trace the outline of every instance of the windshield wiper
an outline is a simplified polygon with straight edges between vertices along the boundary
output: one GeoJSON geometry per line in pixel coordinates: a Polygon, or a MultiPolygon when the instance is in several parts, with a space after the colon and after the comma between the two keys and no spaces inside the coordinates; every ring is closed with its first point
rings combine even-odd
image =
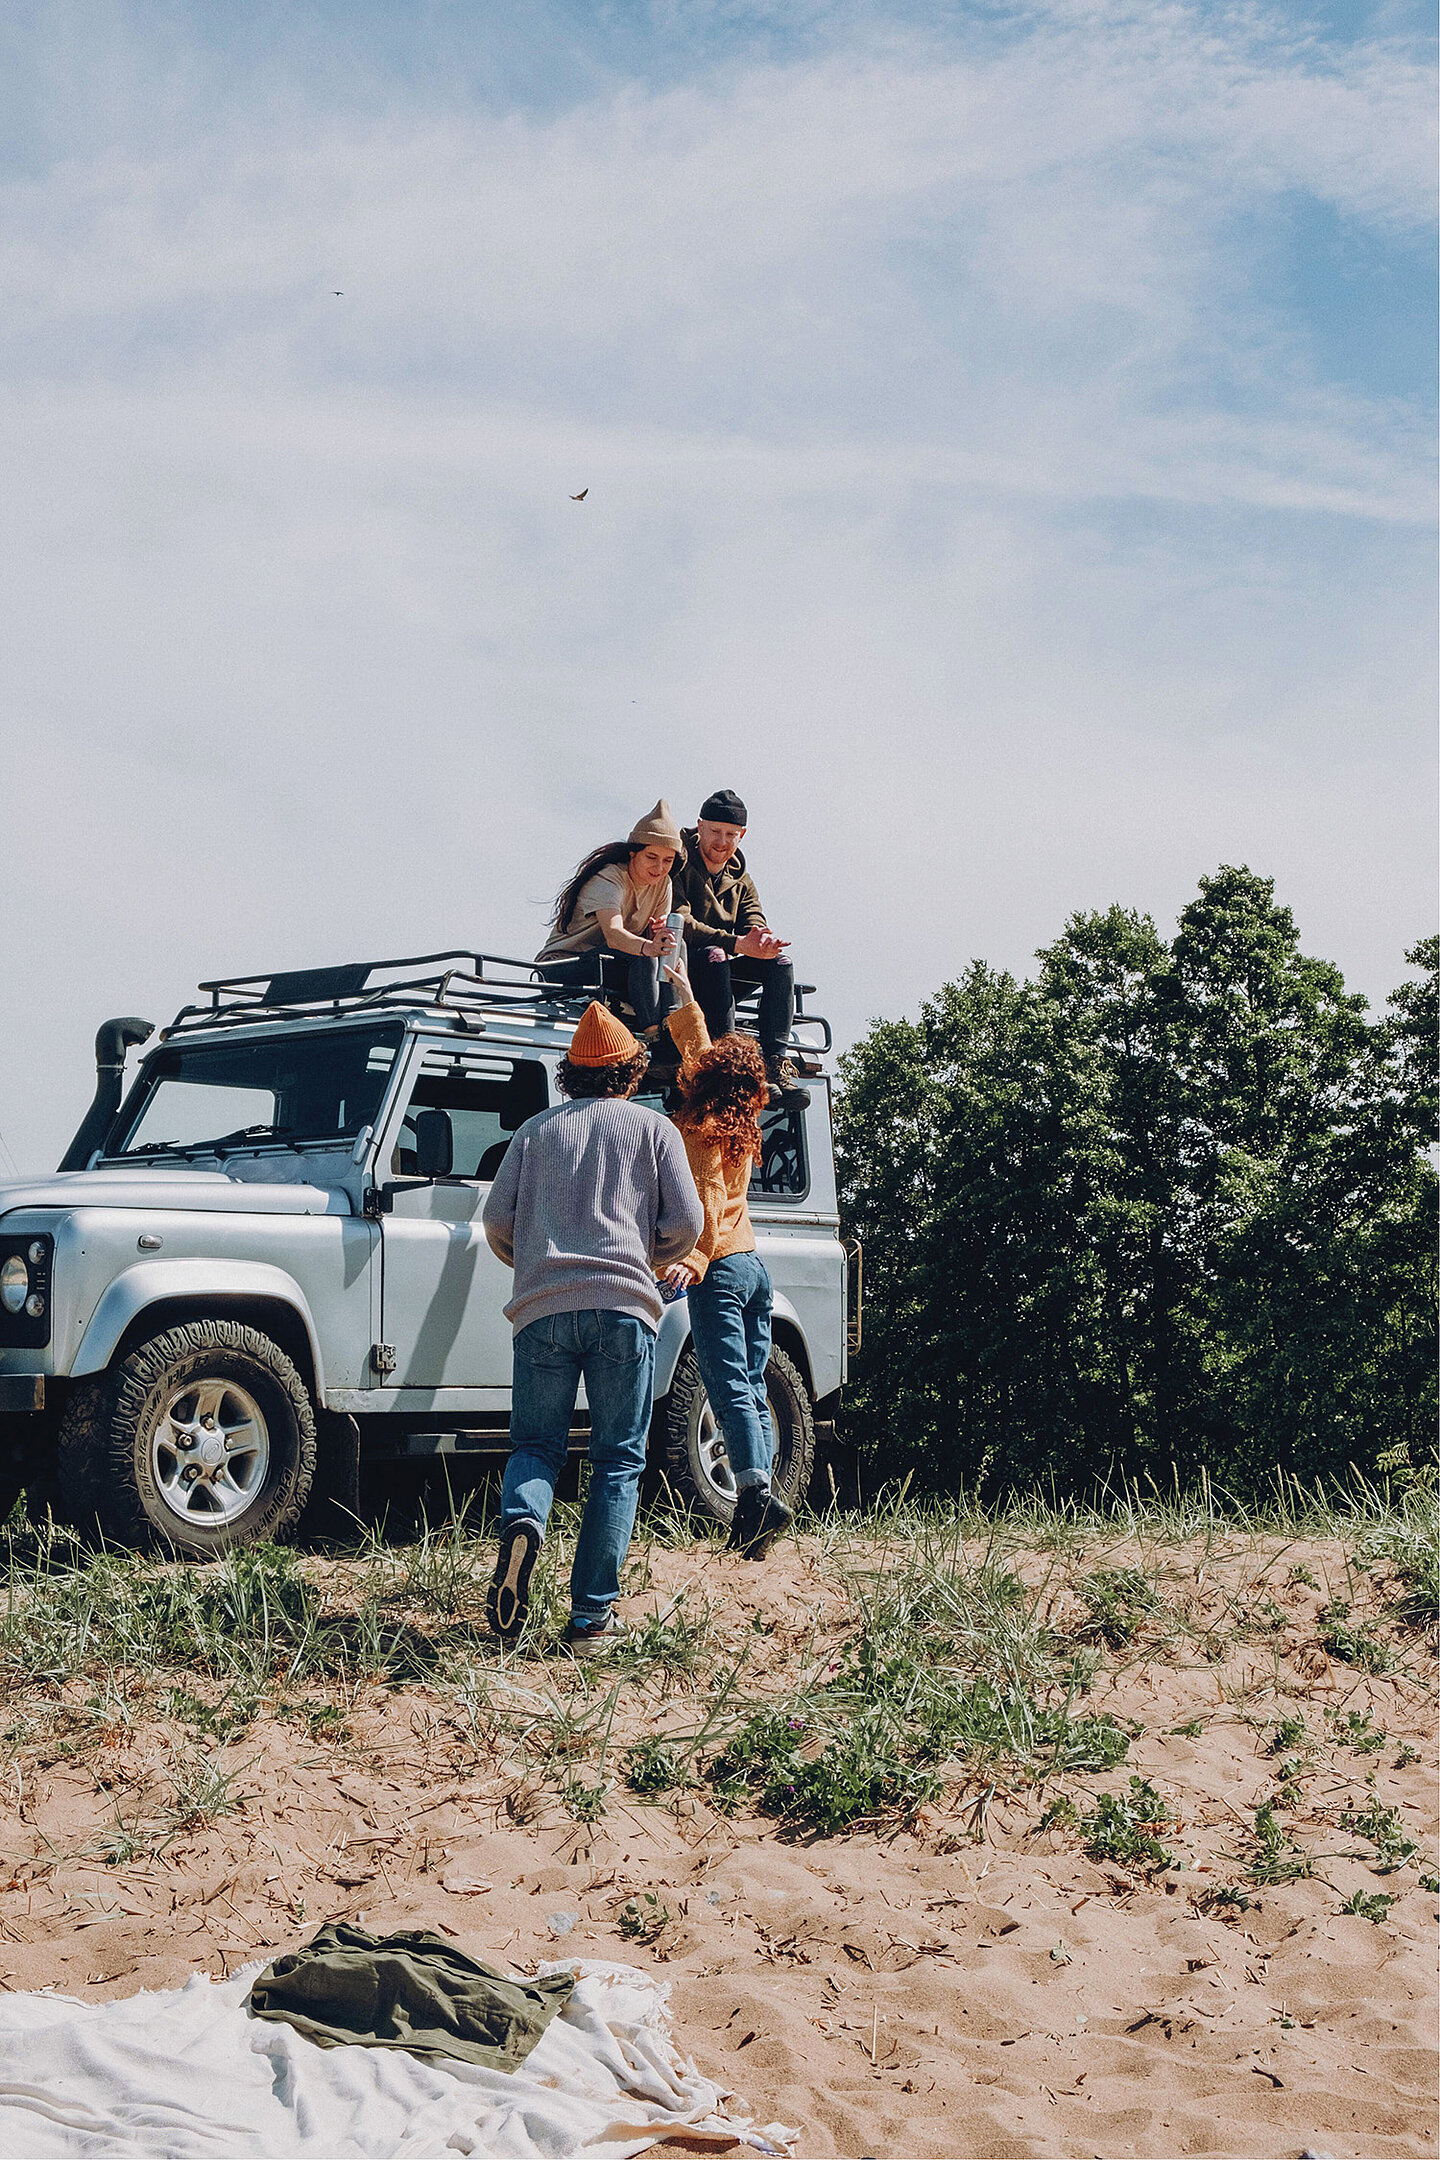
{"type": "Polygon", "coordinates": [[[280,1128],[272,1124],[257,1124],[233,1131],[203,1144],[204,1151],[217,1152],[228,1147],[245,1145],[255,1141],[267,1140],[287,1141],[291,1129],[280,1128]]]}
{"type": "Polygon", "coordinates": [[[102,1158],[111,1161],[123,1161],[142,1156],[169,1154],[187,1158],[194,1150],[194,1144],[160,1142],[156,1141],[125,1148],[119,1155],[102,1158]]]}

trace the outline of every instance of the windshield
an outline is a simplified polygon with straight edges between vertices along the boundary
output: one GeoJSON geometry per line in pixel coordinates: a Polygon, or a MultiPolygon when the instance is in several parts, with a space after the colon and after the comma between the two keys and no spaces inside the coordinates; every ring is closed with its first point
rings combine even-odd
{"type": "Polygon", "coordinates": [[[280,1144],[326,1144],[353,1138],[364,1126],[375,1122],[404,1032],[392,1024],[365,1030],[273,1036],[264,1040],[167,1048],[146,1061],[138,1093],[125,1108],[105,1150],[108,1157],[166,1153],[191,1153],[280,1144]]]}

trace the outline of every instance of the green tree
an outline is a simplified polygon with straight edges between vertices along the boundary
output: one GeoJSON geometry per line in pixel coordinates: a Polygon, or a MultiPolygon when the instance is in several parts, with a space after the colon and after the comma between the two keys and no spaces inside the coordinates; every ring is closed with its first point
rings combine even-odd
{"type": "Polygon", "coordinates": [[[1421,1151],[1434,1126],[1436,940],[1409,956],[1430,978],[1396,992],[1388,1018],[1373,1022],[1331,965],[1307,958],[1269,880],[1229,867],[1203,882],[1167,948],[1148,919],[1117,908],[1072,919],[1027,984],[977,965],[926,1003],[917,1022],[882,1022],[844,1059],[838,1130],[845,1220],[866,1241],[867,1327],[849,1404],[869,1454],[888,1469],[921,1459],[937,1477],[1084,1485],[1105,1474],[1211,1474],[1253,1487],[1279,1462],[1304,1474],[1367,1462],[1401,1438],[1418,1447],[1433,1409],[1433,1173],[1421,1151]]]}

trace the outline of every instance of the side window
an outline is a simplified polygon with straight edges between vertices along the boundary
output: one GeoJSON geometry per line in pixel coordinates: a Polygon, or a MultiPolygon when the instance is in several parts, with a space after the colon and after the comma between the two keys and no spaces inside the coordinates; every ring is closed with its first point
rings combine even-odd
{"type": "Polygon", "coordinates": [[[512,1059],[489,1050],[437,1049],[426,1051],[414,1084],[397,1145],[392,1154],[392,1175],[402,1176],[417,1174],[416,1113],[423,1110],[442,1111],[450,1121],[453,1176],[492,1180],[518,1127],[548,1104],[546,1070],[539,1061],[512,1059]]]}
{"type": "Polygon", "coordinates": [[[805,1115],[803,1109],[789,1110],[766,1111],[760,1119],[764,1152],[752,1173],[749,1191],[752,1199],[760,1197],[802,1198],[809,1189],[809,1172],[805,1128],[805,1115]]]}

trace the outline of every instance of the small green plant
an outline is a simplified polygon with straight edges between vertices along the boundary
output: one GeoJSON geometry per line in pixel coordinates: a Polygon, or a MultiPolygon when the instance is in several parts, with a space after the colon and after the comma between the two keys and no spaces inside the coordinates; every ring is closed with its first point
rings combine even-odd
{"type": "Polygon", "coordinates": [[[1318,1580],[1308,1565],[1302,1562],[1291,1567],[1287,1579],[1289,1586],[1302,1586],[1317,1590],[1320,1586],[1318,1580]]]}
{"type": "Polygon", "coordinates": [[[1254,1909],[1256,1903],[1235,1884],[1222,1884],[1208,1891],[1201,1902],[1203,1909],[1211,1909],[1222,1912],[1244,1913],[1254,1909]]]}
{"type": "Polygon", "coordinates": [[[242,1694],[216,1705],[208,1704],[185,1687],[173,1687],[161,1696],[159,1706],[163,1714],[194,1731],[211,1737],[223,1744],[248,1730],[261,1706],[257,1696],[242,1694]]]}
{"type": "Polygon", "coordinates": [[[1073,1801],[1068,1795],[1061,1795],[1047,1806],[1037,1822],[1037,1831],[1074,1828],[1079,1824],[1080,1814],[1073,1801]]]}
{"type": "Polygon", "coordinates": [[[627,1940],[646,1945],[656,1942],[673,1921],[674,1916],[655,1892],[645,1891],[638,1899],[630,1898],[622,1908],[618,1921],[619,1931],[627,1940]]]}
{"type": "Polygon", "coordinates": [[[818,1747],[806,1721],[771,1711],[757,1715],[712,1759],[708,1772],[720,1795],[732,1804],[737,1787],[754,1794],[762,1811],[825,1836],[839,1834],[860,1821],[893,1818],[912,1820],[919,1808],[942,1790],[939,1778],[902,1749],[881,1711],[868,1709],[818,1747]]]}
{"type": "Polygon", "coordinates": [[[1110,1861],[1147,1874],[1172,1866],[1174,1856],[1155,1834],[1158,1828],[1174,1821],[1174,1810],[1151,1783],[1132,1774],[1126,1795],[1100,1794],[1093,1811],[1081,1817],[1080,1828],[1085,1852],[1098,1861],[1110,1861]]]}
{"type": "Polygon", "coordinates": [[[1377,1925],[1384,1922],[1396,1898],[1392,1895],[1378,1892],[1372,1893],[1357,1891],[1338,1908],[1342,1914],[1361,1917],[1377,1925]]]}
{"type": "Polygon", "coordinates": [[[684,1783],[684,1772],[673,1745],[658,1736],[649,1736],[629,1750],[625,1759],[625,1779],[631,1790],[641,1797],[671,1790],[684,1783]]]}
{"type": "Polygon", "coordinates": [[[1313,1873],[1313,1862],[1280,1823],[1273,1800],[1267,1800],[1256,1812],[1254,1823],[1255,1848],[1248,1864],[1250,1880],[1258,1885],[1274,1886],[1307,1877],[1313,1873]]]}
{"type": "Polygon", "coordinates": [[[1076,1587],[1088,1610],[1077,1631],[1079,1640],[1103,1643],[1107,1648],[1120,1649],[1132,1642],[1145,1621],[1161,1609],[1152,1585],[1140,1569],[1098,1570],[1084,1577],[1076,1587]]]}
{"type": "Polygon", "coordinates": [[[1332,1726],[1332,1736],[1337,1744],[1347,1746],[1360,1755],[1377,1753],[1386,1746],[1388,1737],[1384,1729],[1373,1724],[1371,1709],[1367,1707],[1362,1713],[1350,1709],[1342,1715],[1332,1711],[1326,1711],[1332,1726]]]}
{"type": "Polygon", "coordinates": [[[1203,1717],[1198,1716],[1170,1729],[1171,1736],[1193,1739],[1199,1737],[1203,1731],[1205,1722],[1203,1717]]]}
{"type": "Polygon", "coordinates": [[[1417,1842],[1407,1836],[1398,1810],[1381,1806],[1379,1800],[1373,1799],[1364,1811],[1347,1810],[1341,1814],[1341,1826],[1363,1836],[1376,1848],[1376,1860],[1370,1864],[1376,1873],[1391,1873],[1412,1858],[1419,1849],[1417,1842]]]}
{"type": "Polygon", "coordinates": [[[1281,1631],[1288,1623],[1288,1616],[1272,1597],[1266,1597],[1251,1608],[1246,1617],[1246,1627],[1251,1633],[1272,1634],[1281,1631]]]}
{"type": "Polygon", "coordinates": [[[213,1758],[197,1753],[192,1758],[172,1755],[169,1773],[174,1790],[176,1803],[173,1814],[177,1829],[191,1829],[210,1822],[245,1805],[249,1796],[239,1788],[238,1780],[247,1765],[238,1765],[227,1771],[213,1758]]]}
{"type": "Polygon", "coordinates": [[[583,1824],[592,1824],[603,1818],[607,1811],[608,1784],[602,1780],[593,1785],[576,1776],[571,1776],[565,1783],[562,1796],[565,1805],[574,1820],[583,1824]]]}
{"type": "Polygon", "coordinates": [[[1281,1754],[1299,1746],[1307,1740],[1308,1732],[1303,1716],[1291,1715],[1280,1720],[1275,1727],[1268,1742],[1268,1751],[1273,1754],[1281,1754]]]}
{"type": "Polygon", "coordinates": [[[1346,1663],[1373,1673],[1383,1673],[1389,1670],[1393,1661],[1389,1647],[1364,1624],[1353,1619],[1353,1607],[1337,1599],[1323,1607],[1319,1615],[1319,1641],[1326,1652],[1346,1663]]]}
{"type": "Polygon", "coordinates": [[[1430,1894],[1440,1894],[1440,1875],[1428,1873],[1422,1873],[1419,1878],[1420,1888],[1430,1894]]]}
{"type": "Polygon", "coordinates": [[[1422,1760],[1421,1753],[1407,1743],[1402,1743],[1392,1766],[1395,1771],[1403,1770],[1422,1760]]]}

